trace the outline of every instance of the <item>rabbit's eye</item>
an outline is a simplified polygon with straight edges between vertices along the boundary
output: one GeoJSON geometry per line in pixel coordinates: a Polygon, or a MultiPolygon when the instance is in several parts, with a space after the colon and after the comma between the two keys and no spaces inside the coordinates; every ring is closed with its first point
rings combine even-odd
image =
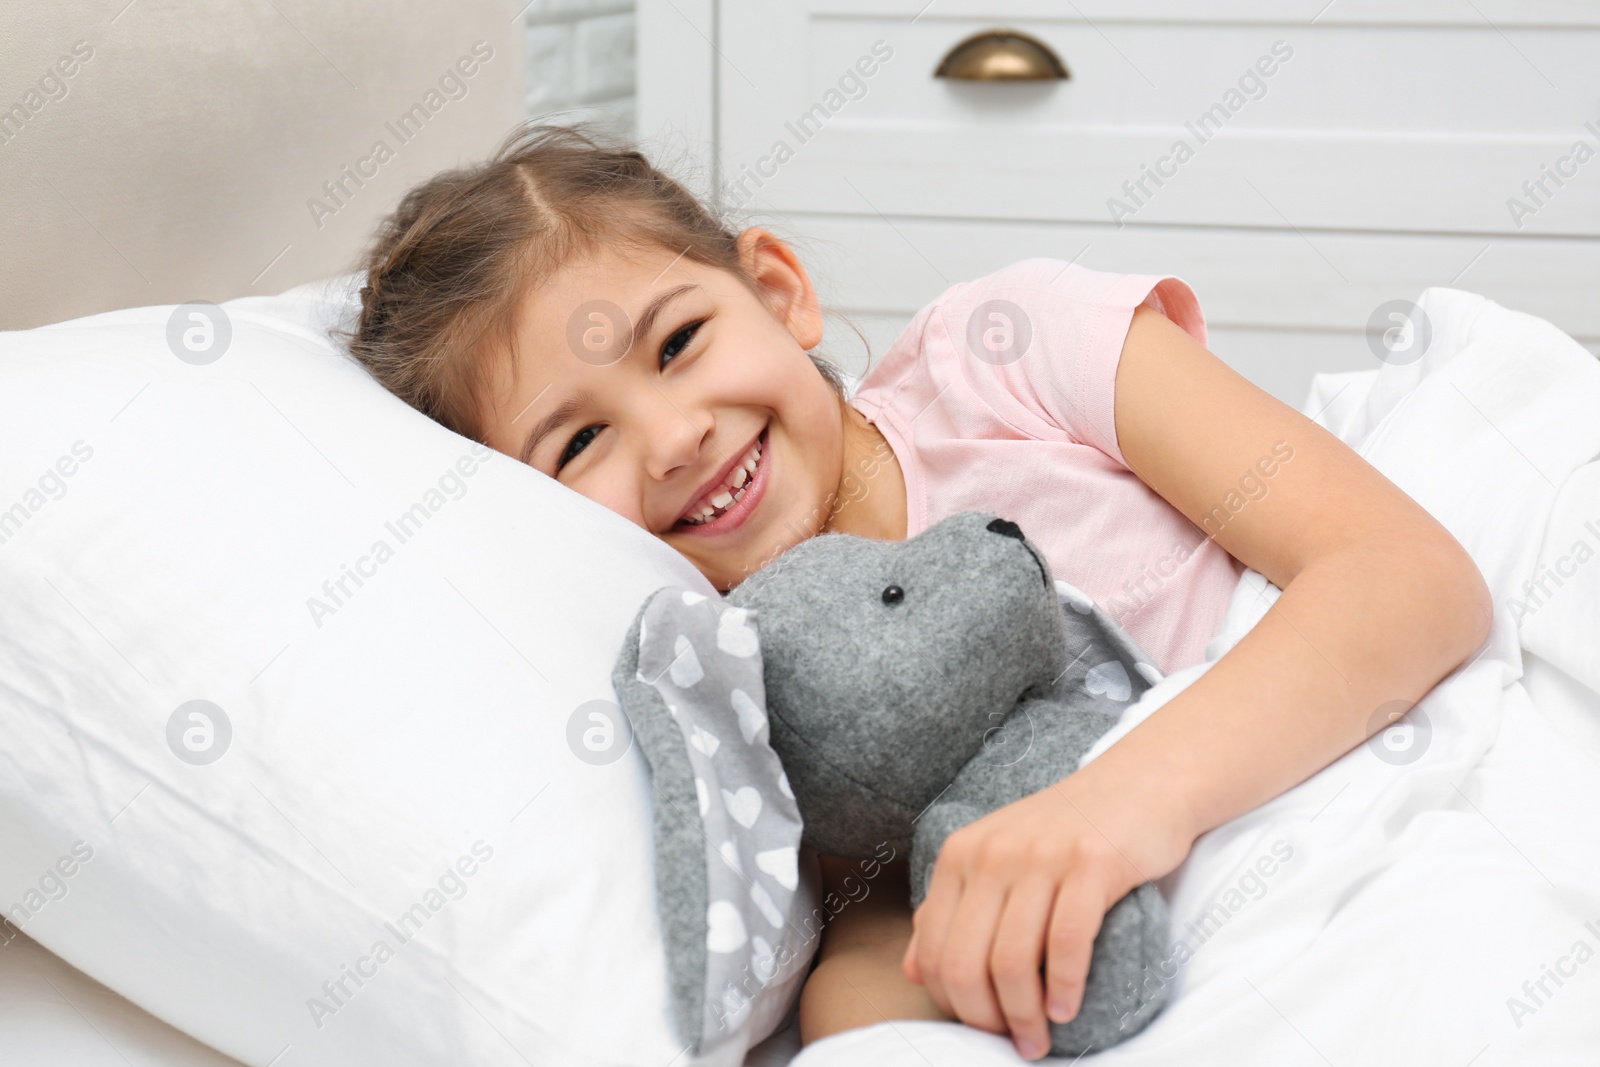
{"type": "Polygon", "coordinates": [[[901,602],[904,598],[904,591],[897,585],[889,585],[882,591],[882,600],[884,604],[892,606],[901,602]]]}

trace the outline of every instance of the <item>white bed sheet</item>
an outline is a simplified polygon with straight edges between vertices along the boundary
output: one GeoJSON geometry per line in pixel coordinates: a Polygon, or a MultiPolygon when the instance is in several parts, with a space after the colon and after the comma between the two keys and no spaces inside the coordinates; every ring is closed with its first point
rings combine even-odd
{"type": "MultiPolygon", "coordinates": [[[[7,1067],[241,1067],[245,1066],[182,1033],[76,969],[21,933],[0,945],[0,1063],[7,1067]]],[[[743,1067],[785,1067],[800,1050],[798,1028],[792,1023],[750,1051],[743,1067]]]]}
{"type": "MultiPolygon", "coordinates": [[[[1419,705],[1433,725],[1428,749],[1418,761],[1395,767],[1361,747],[1285,795],[1201,838],[1185,865],[1164,880],[1178,933],[1219,900],[1276,840],[1290,843],[1295,856],[1210,933],[1174,980],[1173,1001],[1147,1032],[1091,1061],[1112,1067],[1165,1064],[1292,1067],[1356,1064],[1591,1065],[1600,1053],[1600,955],[1574,962],[1578,942],[1600,954],[1600,693],[1519,646],[1509,604],[1533,564],[1556,490],[1580,466],[1600,461],[1600,364],[1549,325],[1465,293],[1434,288],[1420,302],[1434,322],[1435,346],[1419,365],[1319,377],[1304,410],[1352,445],[1445,523],[1473,553],[1497,597],[1495,630],[1477,657],[1441,682],[1419,705]],[[1555,985],[1546,968],[1572,972],[1555,985]]],[[[0,947],[0,1064],[156,1067],[240,1067],[137,1008],[20,935],[0,947]]],[[[841,1034],[800,1051],[792,1024],[752,1051],[746,1067],[983,1067],[1021,1064],[1007,1039],[954,1024],[900,1021],[841,1034]]],[[[1105,743],[1190,683],[1266,612],[1278,589],[1248,570],[1205,664],[1176,673],[1150,692],[1105,743]]],[[[1564,612],[1561,623],[1600,643],[1600,605],[1569,597],[1543,610],[1564,612]]]]}
{"type": "Polygon", "coordinates": [[[10,941],[0,944],[0,1063],[10,1067],[224,1067],[243,1067],[236,1061],[183,1034],[77,970],[23,934],[15,933],[10,941]]]}

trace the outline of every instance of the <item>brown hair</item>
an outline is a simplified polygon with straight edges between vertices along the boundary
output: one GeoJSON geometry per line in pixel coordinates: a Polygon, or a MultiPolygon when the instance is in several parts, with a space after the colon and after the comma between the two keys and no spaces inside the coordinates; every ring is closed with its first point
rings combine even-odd
{"type": "MultiPolygon", "coordinates": [[[[608,241],[657,247],[734,275],[760,295],[739,259],[736,234],[677,181],[662,173],[640,153],[582,126],[523,124],[482,164],[442,173],[410,190],[395,211],[383,220],[365,260],[366,277],[358,326],[346,336],[352,354],[384,387],[443,425],[474,440],[483,440],[477,401],[489,384],[492,368],[483,351],[486,337],[512,349],[514,317],[519,297],[568,262],[608,241]]],[[[844,393],[839,371],[815,354],[812,361],[836,392],[844,393]]]]}

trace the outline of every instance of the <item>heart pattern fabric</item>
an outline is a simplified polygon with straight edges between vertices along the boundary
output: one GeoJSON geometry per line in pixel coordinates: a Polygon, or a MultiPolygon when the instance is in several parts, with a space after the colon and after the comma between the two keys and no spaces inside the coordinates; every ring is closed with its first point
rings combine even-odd
{"type": "Polygon", "coordinates": [[[764,1016],[781,1016],[790,1005],[773,994],[797,992],[798,982],[776,981],[802,972],[815,950],[816,924],[808,919],[820,907],[819,886],[800,877],[801,816],[779,759],[770,747],[757,614],[686,590],[661,589],[644,607],[637,623],[637,665],[632,677],[618,683],[636,688],[626,704],[635,721],[635,733],[651,766],[659,805],[670,805],[674,817],[693,823],[693,832],[657,840],[657,875],[669,967],[677,1000],[674,1011],[697,1056],[707,1055],[764,1016]],[[703,886],[705,904],[698,916],[684,915],[686,892],[667,899],[667,887],[703,886]],[[687,785],[692,774],[692,789],[673,796],[673,780],[687,785]],[[654,699],[636,699],[642,686],[654,699]],[[679,776],[662,772],[668,767],[684,770],[679,776]]]}

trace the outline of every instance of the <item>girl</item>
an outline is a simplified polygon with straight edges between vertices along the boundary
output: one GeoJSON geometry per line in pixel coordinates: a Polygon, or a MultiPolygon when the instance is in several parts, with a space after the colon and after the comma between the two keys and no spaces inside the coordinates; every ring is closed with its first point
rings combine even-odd
{"type": "MultiPolygon", "coordinates": [[[[352,351],[387,388],[448,427],[525,462],[661,537],[725,590],[800,540],[825,531],[904,539],[954,511],[981,508],[1017,521],[1060,576],[1095,597],[1168,672],[1200,662],[1245,564],[1284,590],[1271,612],[1211,669],[1084,770],[961,829],[943,845],[925,902],[911,915],[901,865],[831,923],[800,1001],[803,1040],[892,1018],[953,1018],[1010,1037],[1024,1059],[1048,1050],[1047,1021],[1074,1017],[1101,917],[1129,889],[1175,870],[1200,834],[1284,792],[1388,724],[1376,709],[1396,699],[1414,702],[1485,640],[1493,611],[1487,586],[1466,551],[1427,512],[1329,433],[1252,385],[1209,352],[1197,298],[1179,278],[1106,274],[1048,259],[1030,259],[947,291],[921,311],[848,400],[836,372],[812,353],[824,336],[817,295],[793,249],[764,228],[730,229],[644,158],[567,127],[523,127],[485,165],[441,175],[413,190],[382,227],[371,254],[352,351]]],[[[848,867],[823,856],[831,885],[848,867]]]]}

